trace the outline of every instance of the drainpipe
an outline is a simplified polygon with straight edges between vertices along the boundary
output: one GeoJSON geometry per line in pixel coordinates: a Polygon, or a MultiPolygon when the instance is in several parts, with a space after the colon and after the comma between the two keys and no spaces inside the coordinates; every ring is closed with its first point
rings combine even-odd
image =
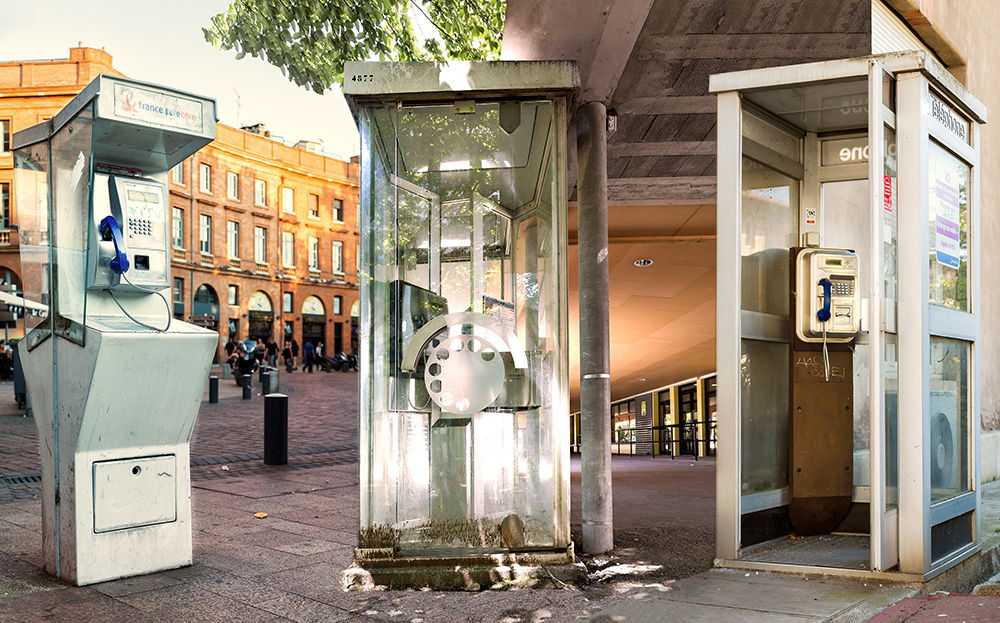
{"type": "Polygon", "coordinates": [[[578,232],[580,347],[582,551],[589,554],[598,554],[613,550],[612,474],[611,451],[609,323],[607,200],[607,113],[605,105],[599,102],[588,102],[581,106],[576,114],[578,162],[578,232]]]}
{"type": "Polygon", "coordinates": [[[188,234],[189,240],[188,253],[190,254],[188,263],[190,272],[189,283],[189,292],[190,306],[186,308],[185,312],[189,320],[193,316],[194,302],[195,261],[194,232],[198,219],[195,219],[194,178],[194,163],[193,155],[187,159],[188,164],[189,188],[189,221],[188,234]]]}

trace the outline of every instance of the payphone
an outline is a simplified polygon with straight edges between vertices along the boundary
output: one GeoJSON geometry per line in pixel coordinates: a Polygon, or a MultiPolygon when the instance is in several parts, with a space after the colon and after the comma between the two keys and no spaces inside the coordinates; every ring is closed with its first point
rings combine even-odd
{"type": "Polygon", "coordinates": [[[361,130],[360,243],[361,431],[360,531],[354,567],[343,574],[346,585],[368,576],[378,583],[460,587],[522,573],[540,562],[557,565],[574,560],[569,532],[568,381],[565,282],[566,235],[565,152],[567,105],[579,78],[575,64],[562,62],[509,63],[347,63],[344,90],[361,130]]]}
{"type": "Polygon", "coordinates": [[[118,76],[100,75],[51,120],[14,134],[15,186],[18,193],[20,249],[25,297],[46,305],[47,315],[33,320],[18,347],[40,439],[42,471],[42,545],[45,571],[81,586],[191,564],[192,560],[189,442],[218,338],[216,333],[174,319],[166,293],[171,286],[167,172],[215,138],[215,101],[118,76]]]}
{"type": "Polygon", "coordinates": [[[167,288],[169,274],[167,215],[167,189],[165,183],[152,179],[95,172],[93,188],[94,195],[88,259],[88,290],[138,291],[142,288],[167,288]]]}
{"type": "Polygon", "coordinates": [[[832,532],[849,513],[853,492],[853,401],[854,395],[853,352],[850,346],[860,328],[859,257],[850,250],[818,248],[791,249],[792,313],[790,403],[789,519],[794,530],[801,536],[832,532]]]}
{"type": "Polygon", "coordinates": [[[858,255],[850,251],[829,249],[805,248],[798,252],[796,258],[796,273],[798,281],[795,291],[799,297],[796,301],[796,336],[804,342],[817,342],[846,343],[852,341],[860,329],[860,290],[857,286],[858,274],[858,255]]]}

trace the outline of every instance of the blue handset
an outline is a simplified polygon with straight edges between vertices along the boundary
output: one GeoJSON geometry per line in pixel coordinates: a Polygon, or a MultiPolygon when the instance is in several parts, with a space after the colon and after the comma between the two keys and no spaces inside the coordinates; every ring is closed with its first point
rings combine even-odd
{"type": "Polygon", "coordinates": [[[831,297],[832,283],[829,278],[821,278],[818,283],[823,289],[823,305],[821,309],[817,311],[816,315],[818,320],[825,323],[831,319],[831,297]]]}
{"type": "Polygon", "coordinates": [[[117,274],[121,274],[127,272],[129,268],[129,264],[125,250],[122,234],[119,225],[114,217],[109,215],[103,218],[100,223],[99,230],[102,236],[106,239],[110,236],[114,246],[115,254],[110,263],[110,268],[117,274]]]}

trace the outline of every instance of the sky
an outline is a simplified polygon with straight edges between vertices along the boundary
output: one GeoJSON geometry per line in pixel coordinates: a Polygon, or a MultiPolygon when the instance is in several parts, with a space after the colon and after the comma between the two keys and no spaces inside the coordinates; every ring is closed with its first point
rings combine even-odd
{"type": "Polygon", "coordinates": [[[15,61],[68,58],[70,48],[82,45],[107,51],[112,56],[114,68],[129,77],[187,91],[216,100],[219,121],[234,128],[263,122],[274,138],[279,137],[291,145],[300,140],[320,141],[327,155],[345,160],[358,153],[358,132],[338,86],[321,96],[286,79],[278,68],[248,56],[237,61],[234,52],[218,50],[205,41],[201,28],[209,26],[211,16],[224,11],[230,0],[174,0],[147,2],[127,2],[104,0],[47,0],[6,2],[0,24],[0,61],[15,61]]]}

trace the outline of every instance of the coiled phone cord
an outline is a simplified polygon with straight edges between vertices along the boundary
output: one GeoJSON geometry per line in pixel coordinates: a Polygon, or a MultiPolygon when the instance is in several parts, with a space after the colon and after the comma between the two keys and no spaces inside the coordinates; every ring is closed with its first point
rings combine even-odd
{"type": "Polygon", "coordinates": [[[158,332],[164,333],[168,331],[171,325],[172,319],[172,315],[169,303],[164,295],[160,291],[146,288],[133,284],[128,278],[124,271],[121,275],[129,285],[141,291],[158,295],[163,301],[167,310],[167,323],[165,328],[161,329],[150,325],[136,319],[123,307],[111,289],[106,290],[124,314],[131,320],[139,325],[158,332]]]}

